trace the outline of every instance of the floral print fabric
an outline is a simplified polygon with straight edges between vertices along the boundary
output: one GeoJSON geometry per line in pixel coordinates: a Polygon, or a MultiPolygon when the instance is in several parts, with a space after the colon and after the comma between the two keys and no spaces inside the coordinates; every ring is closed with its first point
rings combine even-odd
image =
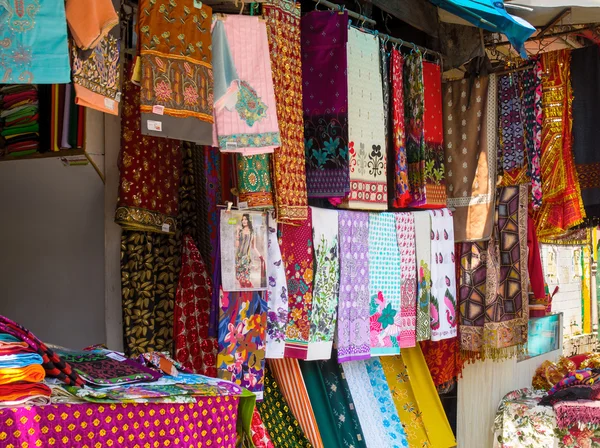
{"type": "Polygon", "coordinates": [[[534,66],[522,72],[520,78],[522,85],[521,107],[524,114],[525,134],[525,143],[527,151],[527,160],[528,164],[527,173],[531,180],[531,187],[532,205],[535,210],[541,206],[542,196],[541,176],[540,169],[541,147],[542,107],[541,66],[539,60],[534,62],[534,66]]]}
{"type": "Polygon", "coordinates": [[[348,141],[348,83],[346,79],[347,58],[346,47],[348,40],[348,15],[346,11],[341,14],[332,14],[328,11],[311,11],[302,18],[302,76],[307,187],[309,197],[343,198],[350,191],[348,141]]]}
{"type": "Polygon", "coordinates": [[[401,260],[401,304],[400,313],[401,319],[398,340],[400,348],[413,347],[416,343],[416,314],[417,306],[416,263],[415,230],[414,215],[411,213],[396,213],[396,234],[401,260]]]}
{"type": "Polygon", "coordinates": [[[431,290],[431,218],[428,212],[412,212],[415,226],[416,263],[417,273],[417,304],[416,333],[417,341],[427,340],[431,338],[430,300],[431,290]]]}
{"type": "Polygon", "coordinates": [[[394,213],[369,213],[369,238],[368,242],[369,266],[370,318],[370,342],[372,355],[390,355],[399,353],[398,337],[402,328],[400,308],[401,300],[401,261],[396,232],[396,219],[394,213]]]}
{"type": "Polygon", "coordinates": [[[265,336],[267,308],[263,293],[258,291],[250,292],[225,292],[221,290],[218,338],[219,350],[217,361],[218,374],[220,378],[239,384],[257,395],[257,399],[262,399],[265,359],[265,336]]]}
{"type": "Polygon", "coordinates": [[[288,300],[287,283],[285,273],[285,267],[283,263],[277,233],[277,223],[275,219],[275,212],[271,211],[268,215],[267,223],[268,229],[267,282],[268,280],[267,299],[268,304],[267,323],[266,346],[266,358],[283,358],[285,349],[285,333],[288,316],[288,300]]]}
{"type": "Polygon", "coordinates": [[[309,207],[308,219],[299,226],[285,224],[281,226],[281,240],[280,244],[283,262],[285,264],[289,302],[285,346],[285,357],[306,359],[310,332],[310,317],[312,308],[313,286],[313,268],[314,264],[313,255],[312,222],[311,211],[309,207]]]}
{"type": "Polygon", "coordinates": [[[391,91],[392,101],[393,148],[394,160],[394,185],[395,189],[393,198],[394,206],[400,208],[408,206],[410,199],[406,145],[405,113],[403,76],[404,66],[404,59],[400,51],[395,48],[391,49],[391,77],[392,87],[391,91]]]}
{"type": "Polygon", "coordinates": [[[273,206],[273,198],[270,167],[270,154],[260,154],[252,156],[237,155],[237,170],[238,198],[240,202],[245,202],[249,208],[254,208],[256,207],[265,208],[273,206]]]}
{"type": "Polygon", "coordinates": [[[457,337],[458,312],[456,296],[456,279],[454,245],[454,235],[452,214],[447,208],[436,211],[429,211],[431,219],[431,277],[432,281],[430,302],[431,324],[431,340],[435,341],[457,337]]]}
{"type": "Polygon", "coordinates": [[[337,335],[338,360],[340,363],[355,360],[368,359],[370,355],[370,343],[369,312],[370,306],[369,283],[369,258],[368,254],[369,234],[369,217],[367,213],[344,211],[340,211],[338,215],[339,233],[340,267],[340,280],[337,335]]]}
{"type": "Polygon", "coordinates": [[[388,201],[387,194],[387,159],[381,73],[379,67],[379,54],[377,40],[371,35],[350,27],[348,31],[348,44],[347,48],[348,62],[347,73],[348,93],[348,130],[350,165],[350,192],[345,204],[349,208],[376,210],[386,210],[388,201]]]}
{"type": "Polygon", "coordinates": [[[331,358],[331,353],[336,325],[339,284],[338,221],[338,212],[334,210],[329,210],[311,207],[313,232],[314,252],[314,279],[312,305],[310,321],[310,333],[307,360],[327,359],[331,358]]]}

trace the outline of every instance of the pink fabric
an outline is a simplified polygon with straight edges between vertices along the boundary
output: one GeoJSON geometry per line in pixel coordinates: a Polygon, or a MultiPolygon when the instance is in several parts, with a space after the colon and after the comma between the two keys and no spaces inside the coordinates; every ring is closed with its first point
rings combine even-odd
{"type": "Polygon", "coordinates": [[[577,401],[567,401],[559,402],[553,405],[557,420],[557,425],[559,429],[567,429],[573,426],[580,425],[586,425],[595,426],[600,425],[600,401],[594,400],[579,400],[577,401]]]}
{"type": "Polygon", "coordinates": [[[414,214],[410,213],[396,213],[396,223],[397,237],[401,260],[401,320],[400,333],[398,337],[398,341],[400,348],[407,348],[416,346],[416,310],[417,306],[416,287],[416,255],[414,214]]]}

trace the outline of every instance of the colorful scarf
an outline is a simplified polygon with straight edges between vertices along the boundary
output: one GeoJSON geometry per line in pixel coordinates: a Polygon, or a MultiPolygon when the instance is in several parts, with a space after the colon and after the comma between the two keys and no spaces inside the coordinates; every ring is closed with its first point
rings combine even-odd
{"type": "Polygon", "coordinates": [[[398,337],[402,327],[401,304],[401,263],[400,252],[396,232],[396,219],[394,213],[369,213],[369,222],[368,252],[369,262],[370,326],[370,342],[372,355],[389,355],[399,353],[398,337]]]}
{"type": "Polygon", "coordinates": [[[266,18],[277,112],[280,130],[281,145],[273,154],[274,174],[273,179],[275,190],[276,207],[278,220],[282,223],[306,220],[307,216],[307,193],[303,130],[304,125],[302,111],[302,86],[300,20],[300,9],[293,0],[269,0],[263,4],[263,13],[266,18]]]}
{"type": "Polygon", "coordinates": [[[139,39],[142,77],[140,110],[141,114],[141,134],[191,141],[201,144],[211,144],[213,125],[213,68],[211,64],[213,57],[210,30],[213,10],[207,5],[200,3],[189,9],[184,3],[166,0],[142,0],[139,4],[139,39]]]}
{"type": "Polygon", "coordinates": [[[597,123],[594,118],[599,111],[600,87],[593,80],[600,76],[600,53],[595,45],[585,48],[574,50],[572,54],[571,68],[573,91],[573,150],[585,213],[588,218],[600,218],[600,155],[597,150],[596,144],[597,140],[597,123]]]}
{"type": "Polygon", "coordinates": [[[35,364],[42,364],[43,360],[41,356],[35,353],[25,353],[21,354],[0,355],[0,369],[6,369],[24,367],[35,364]]]}
{"type": "Polygon", "coordinates": [[[316,419],[325,447],[344,447],[367,448],[362,430],[349,388],[340,365],[333,358],[327,361],[311,362],[300,362],[302,373],[315,414],[316,419]]]}
{"type": "Polygon", "coordinates": [[[522,71],[520,77],[522,88],[521,108],[524,114],[525,132],[525,142],[527,150],[528,162],[527,174],[531,179],[531,187],[532,205],[533,209],[540,208],[542,201],[542,184],[540,168],[541,150],[542,108],[542,75],[541,62],[537,60],[532,68],[522,71]]]}
{"type": "Polygon", "coordinates": [[[63,1],[58,2],[34,0],[21,0],[12,2],[3,2],[3,26],[0,32],[0,40],[3,44],[4,61],[1,73],[2,82],[6,84],[64,84],[70,82],[70,69],[65,10],[65,5],[63,1]]]}
{"type": "Polygon", "coordinates": [[[416,265],[415,230],[414,214],[410,213],[396,213],[396,233],[398,246],[400,251],[401,263],[401,304],[400,313],[401,319],[400,326],[400,333],[398,337],[399,348],[413,347],[416,343],[416,320],[417,304],[416,265]]]}
{"type": "Polygon", "coordinates": [[[417,341],[427,340],[431,338],[431,316],[430,307],[431,285],[431,267],[432,263],[431,248],[431,218],[429,212],[413,212],[415,231],[416,261],[417,275],[417,304],[416,333],[417,341]]]}
{"type": "Polygon", "coordinates": [[[338,359],[339,363],[370,358],[370,332],[369,321],[370,312],[368,243],[369,245],[369,215],[361,212],[340,211],[338,215],[339,233],[340,268],[340,282],[338,312],[337,341],[338,359]]]}
{"type": "Polygon", "coordinates": [[[72,35],[77,46],[84,50],[95,48],[119,22],[119,18],[115,10],[112,0],[95,0],[85,3],[74,0],[66,0],[66,18],[72,35]]]}
{"type": "Polygon", "coordinates": [[[400,440],[400,434],[396,433],[394,429],[396,425],[392,426],[394,422],[388,413],[389,403],[386,407],[386,400],[380,402],[371,383],[371,378],[367,370],[367,363],[370,361],[361,360],[342,364],[344,375],[348,384],[364,436],[367,447],[400,447],[400,443],[395,444],[393,439],[400,440]]]}
{"type": "Polygon", "coordinates": [[[392,396],[399,417],[405,429],[406,437],[409,447],[424,447],[431,446],[421,416],[423,412],[419,407],[416,401],[412,385],[409,379],[407,371],[401,355],[390,357],[381,357],[380,362],[392,396]]]}
{"type": "Polygon", "coordinates": [[[404,59],[401,53],[395,47],[391,51],[391,69],[392,91],[393,143],[394,167],[394,187],[395,187],[393,199],[394,206],[400,208],[408,206],[410,199],[409,183],[406,146],[405,113],[404,97],[403,74],[404,59]]]}
{"type": "Polygon", "coordinates": [[[304,130],[308,197],[340,198],[346,196],[350,189],[349,167],[348,92],[348,81],[346,77],[346,70],[348,66],[348,56],[346,48],[348,41],[348,15],[346,11],[341,14],[332,14],[327,11],[313,11],[305,15],[301,20],[302,51],[302,94],[304,114],[304,130]]]}
{"type": "Polygon", "coordinates": [[[497,102],[496,75],[475,79],[471,84],[465,80],[447,82],[444,87],[444,117],[446,174],[448,205],[453,211],[455,238],[456,242],[489,239],[493,224],[494,200],[496,177],[496,168],[497,102]]]}
{"type": "Polygon", "coordinates": [[[304,433],[311,443],[314,448],[323,448],[324,446],[313,408],[302,373],[298,359],[287,358],[269,361],[269,368],[272,372],[275,379],[294,416],[296,417],[304,433]]]}
{"type": "Polygon", "coordinates": [[[237,156],[237,180],[238,198],[240,203],[246,203],[247,207],[254,208],[269,208],[273,206],[273,198],[270,167],[270,154],[260,154],[252,156],[245,156],[241,154],[237,156]]]}
{"type": "Polygon", "coordinates": [[[545,281],[542,266],[540,248],[535,231],[535,225],[532,218],[528,215],[527,222],[528,274],[530,289],[533,294],[529,296],[529,318],[536,317],[542,317],[546,316],[546,309],[548,305],[548,301],[546,297],[545,286],[545,281]]]}
{"type": "Polygon", "coordinates": [[[424,151],[424,141],[423,137],[424,125],[424,110],[423,59],[420,52],[413,52],[405,59],[404,70],[404,97],[406,132],[406,148],[408,168],[409,188],[411,196],[411,203],[420,200],[425,184],[422,174],[424,168],[422,165],[422,159],[424,151]]]}
{"type": "Polygon", "coordinates": [[[387,159],[385,133],[385,125],[383,113],[383,101],[377,41],[369,34],[350,27],[348,31],[347,55],[348,59],[347,75],[348,91],[348,126],[350,166],[350,194],[344,203],[346,207],[356,209],[387,210],[387,159]]]}
{"type": "Polygon", "coordinates": [[[465,361],[462,359],[460,351],[460,342],[458,338],[452,338],[439,341],[421,341],[420,346],[428,368],[435,386],[438,387],[450,384],[451,382],[461,376],[465,361]]]}
{"type": "Polygon", "coordinates": [[[461,327],[460,334],[462,355],[467,359],[498,359],[516,356],[522,349],[527,340],[528,323],[527,270],[526,258],[527,252],[527,184],[513,187],[503,187],[498,189],[496,203],[496,218],[492,238],[489,242],[463,243],[460,255],[460,295],[459,299],[461,327]]]}
{"type": "Polygon", "coordinates": [[[541,167],[543,198],[542,206],[534,213],[538,238],[552,238],[560,235],[572,227],[582,222],[585,216],[579,182],[574,164],[572,150],[572,94],[570,72],[571,53],[565,49],[541,54],[542,69],[546,74],[543,79],[543,95],[544,121],[542,129],[542,150],[541,167]]]}
{"type": "Polygon", "coordinates": [[[229,15],[226,19],[217,21],[213,28],[213,49],[217,57],[214,61],[215,79],[215,133],[213,146],[218,147],[223,151],[242,153],[248,155],[271,152],[281,144],[267,37],[266,23],[255,16],[229,15]]]}
{"type": "Polygon", "coordinates": [[[313,278],[313,252],[314,248],[312,236],[312,214],[309,207],[308,219],[299,226],[285,224],[281,225],[281,246],[282,258],[285,265],[289,300],[288,319],[286,331],[285,350],[285,357],[306,359],[308,352],[308,344],[310,332],[310,319],[312,306],[313,278]]]}
{"type": "Polygon", "coordinates": [[[124,86],[123,105],[121,125],[121,151],[119,161],[120,180],[119,196],[114,220],[126,230],[143,230],[153,232],[175,233],[176,229],[176,220],[178,212],[178,192],[180,181],[182,157],[179,142],[162,138],[144,136],[140,133],[141,119],[139,110],[140,100],[140,88],[128,80],[124,86]]]}
{"type": "Polygon", "coordinates": [[[268,306],[266,337],[266,358],[283,358],[285,349],[285,334],[288,317],[288,292],[285,273],[285,267],[282,263],[282,257],[277,234],[277,223],[275,220],[275,211],[270,211],[267,219],[268,231],[268,245],[267,268],[268,290],[267,288],[268,306]]]}
{"type": "Polygon", "coordinates": [[[518,77],[511,73],[500,76],[498,80],[501,141],[501,162],[502,172],[516,180],[519,176],[514,173],[521,171],[524,166],[524,158],[525,154],[524,141],[524,130],[523,115],[521,107],[518,77]]]}
{"type": "Polygon", "coordinates": [[[432,278],[430,303],[431,323],[431,341],[437,341],[452,338],[457,336],[458,313],[456,295],[456,279],[454,245],[454,235],[452,213],[447,209],[442,209],[438,211],[429,211],[431,219],[431,280],[432,278]]]}
{"type": "Polygon", "coordinates": [[[275,448],[312,448],[311,444],[304,434],[300,425],[292,413],[286,400],[283,396],[278,385],[269,369],[266,369],[265,374],[264,401],[257,403],[257,408],[261,416],[275,448]]]}
{"type": "Polygon", "coordinates": [[[186,368],[196,373],[213,377],[217,377],[216,364],[216,357],[218,350],[218,344],[215,338],[209,337],[208,330],[211,297],[212,293],[211,282],[204,263],[191,237],[186,235],[183,241],[183,248],[181,262],[181,269],[174,309],[174,345],[175,359],[181,363],[186,368]]]}
{"type": "Polygon", "coordinates": [[[257,291],[249,292],[225,292],[221,290],[220,301],[220,318],[218,335],[219,351],[217,359],[218,374],[220,378],[236,383],[256,394],[258,400],[262,399],[265,362],[265,337],[267,305],[262,292],[257,291]]]}
{"type": "Polygon", "coordinates": [[[24,381],[27,382],[34,383],[41,382],[45,376],[45,369],[39,364],[32,364],[27,366],[16,368],[12,367],[8,368],[4,368],[0,366],[0,385],[24,381]]]}
{"type": "Polygon", "coordinates": [[[310,322],[310,333],[307,360],[330,359],[336,325],[340,274],[339,267],[340,261],[338,251],[338,212],[334,210],[329,210],[311,207],[313,232],[314,252],[314,267],[315,271],[313,288],[312,307],[310,322]]]}
{"type": "Polygon", "coordinates": [[[391,101],[390,99],[391,87],[390,83],[391,79],[390,63],[391,57],[391,53],[388,53],[386,46],[386,41],[381,35],[379,38],[379,65],[382,84],[383,106],[384,133],[385,137],[385,153],[388,154],[388,146],[390,141],[389,136],[390,126],[390,111],[391,101]]]}
{"type": "Polygon", "coordinates": [[[119,111],[118,105],[121,96],[120,89],[121,82],[120,77],[120,47],[118,38],[109,34],[100,41],[94,48],[91,55],[87,58],[83,58],[76,46],[72,46],[72,52],[73,61],[72,68],[75,93],[75,104],[118,116],[119,111]]]}
{"type": "Polygon", "coordinates": [[[50,398],[52,391],[48,386],[42,383],[16,382],[18,383],[11,383],[0,386],[0,406],[4,406],[6,402],[14,402],[23,400],[25,398],[30,399],[34,397],[44,396],[50,398]]]}

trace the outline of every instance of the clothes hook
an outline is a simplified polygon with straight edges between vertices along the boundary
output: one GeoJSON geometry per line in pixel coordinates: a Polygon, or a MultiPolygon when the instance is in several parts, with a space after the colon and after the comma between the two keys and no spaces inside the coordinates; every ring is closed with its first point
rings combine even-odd
{"type": "Polygon", "coordinates": [[[317,10],[318,10],[318,7],[321,1],[322,0],[318,0],[316,4],[314,9],[317,10]]]}

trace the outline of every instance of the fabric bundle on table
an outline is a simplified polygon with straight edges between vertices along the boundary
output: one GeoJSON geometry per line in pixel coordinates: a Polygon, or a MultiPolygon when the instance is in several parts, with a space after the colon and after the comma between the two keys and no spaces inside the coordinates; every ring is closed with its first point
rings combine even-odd
{"type": "Polygon", "coordinates": [[[40,130],[39,97],[37,88],[32,86],[7,85],[0,89],[2,111],[0,113],[2,142],[0,146],[0,154],[15,156],[24,156],[32,154],[40,150],[40,130]]]}
{"type": "Polygon", "coordinates": [[[140,126],[142,134],[190,141],[202,144],[211,144],[213,128],[213,73],[210,29],[213,9],[202,3],[189,7],[182,2],[163,0],[144,0],[139,2],[139,34],[142,78],[141,89],[141,101],[138,106],[141,112],[141,121],[140,126]]]}
{"type": "Polygon", "coordinates": [[[214,105],[215,127],[213,135],[213,145],[223,151],[236,152],[248,155],[272,152],[281,144],[270,61],[266,25],[260,18],[255,16],[229,15],[224,19],[220,19],[214,24],[212,33],[213,61],[215,77],[214,90],[214,105]]]}
{"type": "Polygon", "coordinates": [[[275,194],[277,217],[280,223],[301,221],[307,218],[307,201],[306,168],[304,152],[302,97],[302,84],[300,16],[300,8],[294,0],[269,0],[263,4],[263,13],[267,20],[267,27],[278,121],[280,130],[281,146],[275,150],[273,157],[274,174],[273,179],[275,194]]]}
{"type": "Polygon", "coordinates": [[[462,80],[449,82],[444,85],[444,94],[443,109],[444,113],[446,182],[448,207],[452,208],[456,242],[490,239],[493,223],[496,171],[497,102],[496,75],[488,77],[481,77],[472,81],[462,80]]]}
{"type": "Polygon", "coordinates": [[[304,131],[306,159],[306,171],[308,196],[340,199],[346,196],[350,190],[349,164],[348,95],[348,82],[346,74],[348,63],[347,45],[348,41],[348,15],[346,11],[339,14],[332,14],[327,11],[311,11],[303,17],[301,22],[302,52],[302,95],[304,115],[304,131]]]}
{"type": "Polygon", "coordinates": [[[219,377],[238,384],[256,394],[258,399],[262,398],[264,380],[265,358],[265,336],[267,305],[262,291],[244,292],[224,292],[221,288],[218,337],[219,349],[217,360],[217,367],[219,377]]]}
{"type": "Polygon", "coordinates": [[[310,333],[310,318],[312,307],[312,301],[314,270],[312,227],[312,213],[309,207],[308,219],[299,226],[285,224],[281,225],[281,249],[282,259],[286,269],[287,287],[289,302],[285,344],[285,357],[289,357],[301,359],[306,359],[308,352],[308,345],[310,333]]]}
{"type": "Polygon", "coordinates": [[[540,239],[557,237],[572,227],[582,222],[585,216],[578,177],[574,163],[572,149],[572,106],[573,96],[571,86],[571,53],[565,49],[541,54],[542,69],[546,74],[542,82],[544,117],[542,132],[542,144],[541,169],[543,200],[542,205],[533,215],[536,225],[536,233],[540,239]]]}
{"type": "Polygon", "coordinates": [[[308,344],[307,360],[314,360],[329,359],[331,355],[337,319],[340,266],[338,246],[338,212],[334,210],[329,210],[311,207],[313,234],[314,266],[314,277],[312,303],[310,319],[310,332],[308,344]]]}
{"type": "Polygon", "coordinates": [[[350,188],[349,194],[342,206],[353,209],[388,210],[387,180],[387,157],[383,100],[379,55],[378,41],[371,35],[350,27],[348,34],[347,56],[348,60],[347,72],[348,94],[348,141],[350,188]]]}
{"type": "Polygon", "coordinates": [[[492,238],[489,242],[462,243],[459,259],[460,265],[459,284],[460,330],[461,350],[465,358],[486,359],[501,359],[517,355],[527,341],[528,322],[527,253],[527,216],[528,188],[526,184],[518,186],[499,188],[496,197],[496,217],[492,238]]]}
{"type": "Polygon", "coordinates": [[[0,407],[11,407],[29,405],[40,405],[50,403],[51,389],[46,385],[42,383],[34,383],[30,382],[20,381],[0,385],[0,407]]]}
{"type": "Polygon", "coordinates": [[[248,208],[254,208],[256,207],[265,208],[273,206],[273,193],[271,179],[270,160],[271,158],[269,154],[261,154],[250,156],[246,156],[239,154],[236,159],[237,165],[237,181],[238,199],[240,203],[246,203],[248,208]]]}
{"type": "Polygon", "coordinates": [[[181,174],[182,154],[179,141],[142,135],[140,131],[142,121],[139,108],[140,102],[140,88],[127,79],[124,86],[121,150],[119,162],[120,181],[118,202],[114,220],[125,229],[157,232],[174,233],[176,229],[176,219],[178,211],[178,192],[181,174]]]}
{"type": "Polygon", "coordinates": [[[45,0],[22,0],[20,1],[3,3],[3,12],[0,18],[0,39],[3,43],[3,52],[4,58],[0,77],[3,83],[28,84],[57,84],[70,82],[70,68],[65,11],[65,3],[45,0]]]}
{"type": "Polygon", "coordinates": [[[408,172],[408,166],[406,148],[406,132],[405,123],[404,84],[403,80],[404,66],[404,58],[399,50],[394,47],[391,51],[391,62],[390,66],[392,87],[391,91],[392,101],[392,127],[394,164],[389,168],[393,170],[394,188],[393,201],[394,207],[407,207],[410,202],[410,194],[408,172]]]}
{"type": "Polygon", "coordinates": [[[431,219],[431,287],[430,302],[431,324],[431,341],[437,341],[457,337],[458,313],[456,294],[456,283],[454,233],[452,213],[447,209],[429,211],[431,219]]]}
{"type": "Polygon", "coordinates": [[[348,211],[340,211],[338,215],[339,246],[340,260],[340,281],[338,311],[337,340],[338,358],[339,362],[355,361],[370,358],[370,311],[369,274],[369,215],[365,213],[348,211]]]}
{"type": "Polygon", "coordinates": [[[600,154],[597,150],[597,123],[594,119],[600,111],[600,86],[593,80],[600,76],[600,53],[595,45],[575,50],[572,53],[571,67],[573,92],[573,150],[585,213],[588,218],[600,218],[600,154]]]}

